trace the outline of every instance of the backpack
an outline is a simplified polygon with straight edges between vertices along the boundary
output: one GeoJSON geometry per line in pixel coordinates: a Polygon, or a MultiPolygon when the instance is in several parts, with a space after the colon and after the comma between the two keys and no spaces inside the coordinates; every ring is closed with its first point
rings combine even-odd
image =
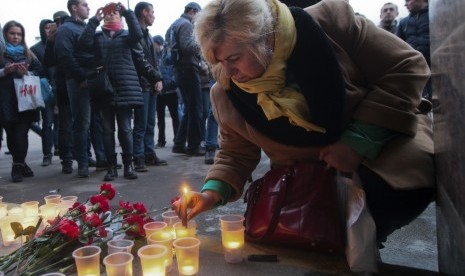
{"type": "Polygon", "coordinates": [[[167,48],[164,48],[161,56],[160,61],[159,68],[163,78],[163,91],[169,91],[176,90],[177,86],[176,75],[174,65],[172,60],[171,53],[167,48]]]}
{"type": "Polygon", "coordinates": [[[166,34],[165,40],[166,42],[166,50],[164,54],[165,56],[165,61],[167,65],[176,65],[181,59],[181,52],[177,43],[176,34],[177,28],[181,18],[179,18],[171,25],[166,34]]]}

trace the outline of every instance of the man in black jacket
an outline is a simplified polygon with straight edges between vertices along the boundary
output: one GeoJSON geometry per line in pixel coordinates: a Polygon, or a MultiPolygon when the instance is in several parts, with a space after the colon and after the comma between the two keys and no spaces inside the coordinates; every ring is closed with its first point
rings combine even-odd
{"type": "Polygon", "coordinates": [[[91,115],[91,107],[89,94],[89,90],[85,73],[95,66],[93,55],[85,52],[76,47],[78,39],[86,24],[84,20],[88,18],[90,9],[86,0],[68,0],[67,7],[71,15],[65,21],[58,31],[55,41],[55,54],[58,61],[59,61],[58,68],[66,73],[66,84],[71,110],[73,121],[73,147],[74,157],[78,163],[78,177],[88,177],[89,173],[88,138],[90,129],[93,142],[95,154],[100,167],[106,168],[106,158],[103,149],[102,133],[101,121],[95,113],[91,115]],[[99,130],[99,134],[95,133],[99,130]]]}
{"type": "Polygon", "coordinates": [[[135,170],[138,172],[143,172],[147,171],[146,165],[156,166],[167,165],[167,161],[159,159],[155,151],[155,129],[156,103],[157,95],[162,89],[162,79],[161,74],[158,68],[156,53],[154,51],[152,38],[147,28],[152,25],[155,19],[153,5],[146,2],[138,2],[135,7],[134,12],[142,29],[143,37],[139,43],[143,50],[143,54],[151,68],[141,68],[136,66],[138,73],[144,101],[144,105],[135,108],[134,113],[133,148],[135,170]]]}
{"type": "Polygon", "coordinates": [[[185,6],[184,13],[171,25],[170,30],[166,33],[171,34],[169,38],[171,41],[175,40],[177,50],[179,53],[179,57],[175,65],[177,81],[180,89],[184,105],[183,115],[176,136],[172,152],[186,154],[194,156],[205,156],[205,150],[200,146],[202,134],[206,131],[202,128],[202,101],[200,75],[201,59],[200,48],[193,36],[193,25],[196,14],[201,11],[200,5],[195,2],[190,2],[185,6]]]}
{"type": "MultiPolygon", "coordinates": [[[[430,59],[430,42],[429,23],[428,0],[405,0],[405,6],[409,12],[409,15],[405,18],[401,20],[397,29],[397,36],[404,40],[414,48],[423,54],[429,66],[431,66],[430,59]]],[[[431,78],[427,83],[423,91],[423,97],[431,101],[432,93],[431,78]]]]}

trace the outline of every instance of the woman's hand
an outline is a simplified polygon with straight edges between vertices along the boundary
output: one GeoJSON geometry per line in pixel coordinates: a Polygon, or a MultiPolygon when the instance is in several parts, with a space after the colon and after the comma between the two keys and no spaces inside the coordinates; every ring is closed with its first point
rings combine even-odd
{"type": "Polygon", "coordinates": [[[28,65],[25,63],[17,63],[16,66],[16,72],[20,75],[22,76],[27,74],[28,72],[28,65]]]}
{"type": "Polygon", "coordinates": [[[206,191],[201,193],[192,191],[189,191],[188,193],[182,196],[179,200],[175,201],[172,205],[174,209],[185,225],[191,219],[202,212],[206,211],[213,208],[217,202],[221,200],[221,198],[219,194],[213,191],[206,191]]]}
{"type": "Polygon", "coordinates": [[[101,8],[98,8],[95,14],[96,19],[100,22],[105,16],[103,11],[103,7],[99,7],[101,8]]]}
{"type": "Polygon", "coordinates": [[[6,74],[10,74],[16,71],[17,65],[14,63],[7,63],[4,68],[4,73],[6,74]]]}
{"type": "Polygon", "coordinates": [[[127,8],[120,2],[119,1],[116,5],[116,9],[119,10],[121,15],[127,11],[127,8]]]}
{"type": "Polygon", "coordinates": [[[337,142],[333,144],[325,147],[320,150],[320,154],[319,158],[327,163],[329,167],[331,167],[343,172],[355,172],[358,168],[364,157],[360,155],[347,145],[341,142],[337,142]]]}

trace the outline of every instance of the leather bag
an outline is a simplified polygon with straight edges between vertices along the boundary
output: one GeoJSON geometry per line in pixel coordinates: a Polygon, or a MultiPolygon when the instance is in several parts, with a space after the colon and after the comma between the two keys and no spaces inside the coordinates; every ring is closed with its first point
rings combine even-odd
{"type": "Polygon", "coordinates": [[[264,243],[315,250],[321,252],[344,253],[344,234],[338,205],[335,175],[321,163],[307,163],[300,163],[292,167],[274,168],[269,171],[261,178],[253,182],[247,190],[245,199],[247,206],[245,217],[245,237],[247,241],[252,242],[264,243]]]}
{"type": "Polygon", "coordinates": [[[104,103],[108,102],[112,100],[114,95],[114,90],[109,76],[107,70],[103,67],[94,69],[87,77],[88,84],[90,91],[90,96],[91,100],[95,103],[104,103]]]}

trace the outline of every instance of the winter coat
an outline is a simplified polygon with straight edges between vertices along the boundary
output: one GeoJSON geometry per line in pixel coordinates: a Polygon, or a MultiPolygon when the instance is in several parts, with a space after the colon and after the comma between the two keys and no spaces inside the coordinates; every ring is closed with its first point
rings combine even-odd
{"type": "MultiPolygon", "coordinates": [[[[39,121],[40,118],[38,110],[32,110],[21,112],[18,111],[18,104],[14,86],[14,78],[21,78],[20,74],[12,73],[0,78],[0,124],[19,122],[30,122],[39,121]]],[[[3,61],[0,64],[0,69],[3,69],[7,63],[26,61],[29,65],[28,71],[37,76],[43,76],[44,74],[40,61],[34,56],[31,61],[27,61],[25,55],[13,58],[4,53],[3,61]]]]}
{"type": "Polygon", "coordinates": [[[133,50],[133,55],[135,60],[136,68],[139,76],[140,82],[141,87],[143,92],[155,92],[155,84],[163,79],[160,71],[158,65],[158,58],[153,45],[152,39],[148,31],[149,30],[142,30],[143,36],[139,42],[139,46],[133,50]]]}
{"type": "Polygon", "coordinates": [[[201,63],[201,59],[200,48],[194,37],[193,32],[194,25],[190,20],[186,14],[182,14],[180,18],[175,21],[170,28],[170,29],[174,27],[174,33],[176,41],[177,46],[180,51],[180,61],[175,64],[175,68],[194,68],[200,70],[201,63]]]}
{"type": "Polygon", "coordinates": [[[415,49],[419,51],[423,54],[429,65],[430,65],[430,43],[429,20],[429,16],[428,7],[427,7],[415,13],[411,13],[406,17],[401,20],[397,29],[397,36],[398,36],[409,44],[415,49]]]}
{"type": "Polygon", "coordinates": [[[86,79],[86,72],[85,68],[92,68],[94,65],[94,55],[77,47],[76,48],[78,40],[86,25],[86,22],[78,21],[72,17],[67,17],[64,22],[59,28],[55,40],[55,53],[58,69],[66,72],[66,79],[73,79],[80,84],[86,79]]]}
{"type": "Polygon", "coordinates": [[[100,104],[125,107],[132,106],[143,105],[142,92],[134,63],[132,48],[138,47],[138,42],[142,36],[142,32],[134,13],[128,10],[122,15],[126,18],[129,30],[123,30],[116,32],[111,38],[107,30],[95,32],[99,22],[96,17],[92,17],[89,21],[78,41],[78,47],[86,51],[95,57],[95,66],[105,66],[108,73],[114,90],[115,96],[106,102],[100,104]]]}
{"type": "MultiPolygon", "coordinates": [[[[364,159],[363,164],[376,173],[395,189],[412,189],[422,187],[433,187],[434,181],[433,144],[432,140],[431,121],[426,115],[420,113],[418,109],[421,99],[421,91],[429,76],[429,69],[423,56],[397,37],[389,34],[364,18],[356,15],[348,4],[339,0],[324,0],[318,4],[305,9],[322,29],[328,38],[340,67],[345,86],[344,117],[343,130],[354,119],[385,128],[400,134],[386,144],[378,157],[372,160],[364,159]]],[[[320,146],[295,146],[276,142],[246,122],[227,95],[231,91],[226,91],[217,84],[212,89],[210,94],[214,115],[218,123],[220,132],[218,141],[220,146],[213,165],[207,174],[206,181],[212,179],[222,181],[232,186],[235,192],[229,201],[235,201],[242,195],[245,184],[260,160],[262,150],[270,158],[271,166],[275,167],[292,165],[300,161],[319,161],[320,146]]],[[[295,50],[299,47],[301,52],[308,48],[299,38],[306,35],[299,32],[299,16],[295,9],[291,9],[297,28],[297,44],[290,59],[297,60],[300,67],[317,66],[302,58],[295,50]]]]}

